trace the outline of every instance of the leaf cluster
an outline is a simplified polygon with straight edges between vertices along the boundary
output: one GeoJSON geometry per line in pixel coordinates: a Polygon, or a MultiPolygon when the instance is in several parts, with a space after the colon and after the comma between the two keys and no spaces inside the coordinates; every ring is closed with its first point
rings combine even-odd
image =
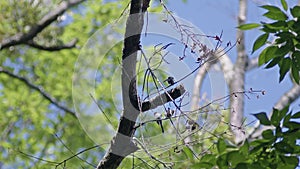
{"type": "Polygon", "coordinates": [[[288,6],[285,0],[281,0],[282,10],[278,7],[271,5],[265,5],[260,7],[268,11],[262,15],[272,21],[269,23],[262,22],[260,23],[252,23],[241,25],[238,28],[242,30],[248,30],[256,28],[260,28],[260,30],[264,33],[258,37],[255,41],[252,48],[252,53],[264,46],[266,47],[260,52],[259,57],[259,66],[266,65],[267,69],[278,65],[280,69],[279,74],[279,82],[281,82],[289,71],[293,79],[298,85],[299,83],[300,59],[300,6],[294,6],[288,10],[288,6]],[[273,38],[275,39],[271,42],[267,40],[273,38]]]}
{"type": "Polygon", "coordinates": [[[273,109],[272,117],[268,118],[265,112],[254,114],[254,115],[260,122],[263,125],[275,128],[275,130],[267,129],[262,134],[262,138],[251,142],[245,141],[243,145],[239,147],[232,144],[223,138],[220,138],[216,144],[217,152],[205,154],[201,159],[199,163],[193,165],[193,168],[210,168],[217,166],[220,168],[243,168],[247,169],[262,168],[283,168],[292,169],[297,167],[299,162],[300,147],[299,145],[300,125],[299,120],[300,116],[300,112],[293,113],[289,112],[289,108],[288,106],[281,110],[273,109]]]}

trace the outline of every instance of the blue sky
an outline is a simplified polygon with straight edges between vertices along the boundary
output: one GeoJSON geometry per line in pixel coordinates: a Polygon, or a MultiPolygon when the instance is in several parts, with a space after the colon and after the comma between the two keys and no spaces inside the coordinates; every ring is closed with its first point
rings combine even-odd
{"type": "MultiPolygon", "coordinates": [[[[228,41],[235,42],[237,21],[236,20],[238,8],[238,1],[210,0],[189,0],[185,3],[179,0],[175,1],[169,1],[167,7],[178,16],[191,22],[206,34],[209,35],[219,35],[222,30],[223,32],[223,41],[227,42],[228,41]]],[[[271,111],[273,107],[281,96],[293,86],[288,76],[279,84],[279,68],[265,69],[261,67],[246,73],[246,90],[251,88],[259,90],[266,90],[266,95],[258,99],[253,95],[250,100],[246,99],[245,102],[245,113],[249,122],[255,118],[248,115],[251,113],[257,113],[262,111],[269,112],[271,111]]],[[[265,11],[258,6],[262,5],[271,4],[280,6],[280,0],[249,0],[248,4],[247,23],[265,21],[269,21],[262,17],[262,15],[265,11]]],[[[251,57],[257,57],[259,53],[258,52],[251,54],[252,45],[254,41],[261,33],[257,30],[246,31],[246,53],[251,57]]],[[[233,48],[228,54],[233,61],[236,57],[236,48],[233,48]]],[[[299,98],[293,106],[293,110],[299,110],[299,98]]],[[[289,2],[289,6],[294,6],[297,2],[294,0],[289,2]]],[[[209,85],[209,81],[206,81],[205,85],[209,85]]]]}

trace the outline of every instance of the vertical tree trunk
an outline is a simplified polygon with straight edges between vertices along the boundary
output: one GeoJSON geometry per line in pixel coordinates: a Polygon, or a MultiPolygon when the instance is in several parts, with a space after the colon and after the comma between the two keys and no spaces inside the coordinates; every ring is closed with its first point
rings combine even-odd
{"type": "MultiPolygon", "coordinates": [[[[238,39],[239,43],[237,46],[237,60],[234,66],[234,70],[235,74],[232,79],[229,87],[231,92],[239,92],[244,91],[245,75],[246,67],[248,58],[245,52],[245,39],[244,32],[241,30],[237,30],[237,41],[238,39]]],[[[245,139],[245,135],[243,131],[240,127],[242,127],[243,120],[244,104],[244,95],[239,94],[241,95],[236,95],[232,97],[230,101],[231,105],[231,114],[230,119],[231,129],[234,135],[234,139],[236,143],[240,143],[239,142],[244,140],[245,139]]],[[[244,24],[246,20],[247,2],[247,0],[239,0],[239,6],[238,21],[238,25],[244,24]]]]}

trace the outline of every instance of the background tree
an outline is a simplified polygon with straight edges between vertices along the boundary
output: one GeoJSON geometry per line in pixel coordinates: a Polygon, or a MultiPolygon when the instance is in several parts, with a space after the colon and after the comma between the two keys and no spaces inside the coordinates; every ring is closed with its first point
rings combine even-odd
{"type": "MultiPolygon", "coordinates": [[[[85,133],[76,117],[73,109],[72,96],[72,80],[74,66],[81,47],[94,32],[109,22],[109,17],[118,18],[121,12],[128,3],[105,3],[101,1],[85,2],[83,0],[59,1],[1,1],[1,32],[0,72],[1,90],[1,127],[3,130],[0,141],[1,155],[1,163],[10,168],[31,168],[34,166],[40,168],[49,168],[49,165],[57,165],[57,163],[45,163],[39,160],[29,159],[27,155],[22,155],[22,152],[41,158],[49,155],[53,161],[59,162],[71,156],[76,152],[81,151],[83,147],[90,147],[95,144],[85,133]]],[[[86,163],[82,163],[82,160],[76,158],[67,163],[69,167],[74,168],[78,166],[91,166],[86,163]]],[[[88,155],[82,155],[82,159],[95,162],[100,158],[101,154],[95,153],[93,157],[88,155]]],[[[104,101],[110,105],[112,105],[109,99],[104,101]]],[[[107,109],[112,109],[112,106],[107,106],[107,109]]],[[[105,86],[110,86],[107,81],[105,86]]],[[[120,47],[118,53],[122,52],[120,47]]],[[[97,90],[101,92],[99,88],[97,90]]]]}
{"type": "MultiPolygon", "coordinates": [[[[138,166],[143,168],[168,167],[181,168],[192,167],[196,168],[227,167],[284,167],[294,168],[298,165],[299,145],[298,147],[299,123],[294,120],[299,118],[299,113],[289,112],[287,105],[295,100],[299,95],[297,82],[299,70],[297,65],[298,31],[297,27],[298,7],[291,7],[292,20],[278,18],[277,14],[291,16],[287,14],[281,14],[275,6],[264,6],[269,12],[264,16],[284,22],[241,25],[242,30],[262,25],[264,33],[254,44],[253,50],[267,43],[266,34],[280,36],[270,48],[278,47],[276,57],[268,64],[280,66],[280,79],[282,79],[290,69],[295,82],[294,87],[277,103],[283,107],[276,107],[268,118],[265,112],[254,115],[266,129],[262,134],[262,139],[257,139],[253,132],[245,134],[243,101],[245,94],[264,91],[248,91],[244,90],[245,72],[257,66],[257,61],[249,59],[245,51],[244,33],[239,29],[237,33],[237,48],[238,58],[235,64],[231,62],[224,49],[218,46],[221,36],[205,36],[216,39],[218,49],[204,54],[210,54],[210,60],[200,59],[199,70],[195,80],[195,88],[193,92],[197,97],[193,97],[191,115],[181,122],[186,125],[183,129],[174,127],[172,120],[178,111],[183,114],[178,107],[169,111],[165,106],[165,116],[147,121],[135,121],[142,113],[154,107],[170,102],[183,94],[184,89],[177,81],[168,83],[176,90],[163,90],[167,88],[154,84],[160,80],[152,66],[146,65],[148,74],[139,76],[136,72],[135,59],[148,56],[140,42],[144,19],[144,13],[148,8],[149,1],[134,0],[130,2],[129,18],[126,26],[123,53],[120,44],[112,49],[100,66],[113,65],[107,69],[99,69],[100,79],[97,83],[95,91],[102,94],[92,96],[99,106],[110,121],[110,126],[118,126],[117,133],[105,155],[104,145],[95,145],[81,127],[72,107],[72,79],[80,78],[73,75],[74,65],[79,54],[79,50],[93,33],[109,22],[109,18],[118,18],[129,3],[73,0],[60,2],[53,2],[52,6],[46,1],[11,1],[1,2],[1,19],[3,23],[0,28],[1,36],[0,69],[1,109],[1,127],[4,128],[0,138],[1,162],[9,167],[18,168],[31,167],[48,168],[50,164],[57,167],[84,168],[96,167],[97,160],[102,159],[96,168],[117,168],[123,159],[122,167],[138,166]],[[219,61],[230,90],[230,94],[221,99],[221,103],[212,101],[206,105],[199,105],[199,91],[205,71],[219,61]],[[146,144],[133,137],[139,134],[144,131],[134,132],[147,124],[148,133],[156,134],[162,132],[156,123],[161,124],[165,131],[177,137],[174,144],[166,145],[146,144]],[[117,93],[107,93],[107,89],[114,83],[105,78],[113,75],[113,70],[118,68],[122,52],[122,96],[124,110],[122,114],[114,108],[112,95],[117,93]],[[207,131],[198,122],[199,115],[215,112],[222,114],[218,119],[220,123],[218,128],[212,131],[207,131]],[[164,91],[148,101],[140,101],[139,86],[151,84],[154,92],[159,88],[164,91]],[[223,110],[219,106],[230,97],[229,110],[223,110]],[[279,35],[283,32],[292,32],[288,38],[279,35]],[[153,78],[146,83],[140,84],[141,79],[153,78]],[[256,139],[252,142],[244,141],[246,137],[256,139]],[[233,140],[243,146],[237,146],[228,140],[233,140]],[[230,128],[235,136],[227,135],[230,128]],[[286,41],[287,49],[280,46],[286,41]],[[177,111],[174,115],[170,114],[173,110],[177,111]],[[115,119],[120,116],[120,122],[115,119]],[[290,36],[293,40],[290,44],[290,36]],[[227,120],[229,112],[231,116],[227,120]],[[285,24],[289,25],[287,30],[285,24]]],[[[175,23],[178,32],[184,35],[186,28],[174,16],[167,6],[162,3],[157,5],[172,19],[165,21],[170,24],[175,23]]],[[[244,24],[246,19],[247,4],[245,0],[240,0],[238,25],[244,24]]],[[[259,64],[267,63],[271,59],[263,51],[259,58],[259,64]]],[[[104,117],[101,121],[94,122],[90,119],[91,127],[107,122],[104,117]]],[[[184,49],[193,49],[193,44],[182,41],[184,49]]],[[[103,31],[100,41],[107,42],[110,37],[103,31]]],[[[92,44],[100,50],[105,49],[105,44],[92,44]]],[[[98,51],[82,50],[80,51],[96,55],[98,51]]],[[[282,0],[282,6],[285,11],[288,9],[286,3],[282,0]]],[[[82,107],[90,103],[86,100],[82,100],[82,107]]],[[[109,137],[101,132],[102,128],[97,131],[103,135],[99,137],[109,137]]],[[[165,136],[166,143],[174,138],[165,136]]],[[[167,49],[170,43],[158,49],[167,49]]],[[[211,123],[210,119],[206,119],[206,123],[211,123]]],[[[99,67],[90,67],[91,70],[99,67]]],[[[167,78],[161,73],[162,78],[167,78]]]]}

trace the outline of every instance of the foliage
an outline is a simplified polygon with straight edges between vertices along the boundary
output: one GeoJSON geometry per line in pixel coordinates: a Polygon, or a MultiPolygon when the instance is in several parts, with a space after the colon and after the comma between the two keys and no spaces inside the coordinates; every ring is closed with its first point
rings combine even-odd
{"type": "MultiPolygon", "coordinates": [[[[262,139],[258,139],[252,142],[248,141],[238,147],[230,142],[229,124],[225,122],[230,114],[229,110],[223,110],[217,105],[209,103],[210,106],[199,109],[196,113],[206,115],[211,112],[215,118],[218,113],[223,115],[214,119],[205,116],[201,117],[208,123],[212,123],[218,120],[212,130],[207,130],[193,124],[189,126],[177,126],[178,128],[159,137],[151,137],[161,134],[160,126],[154,122],[146,124],[137,130],[136,137],[142,136],[153,157],[141,150],[124,160],[121,167],[130,168],[133,164],[132,158],[136,159],[135,166],[148,169],[150,165],[142,160],[158,162],[159,159],[166,159],[172,165],[176,164],[174,168],[211,168],[215,166],[222,168],[294,168],[300,163],[298,157],[300,152],[299,143],[300,125],[296,120],[300,118],[300,112],[294,113],[288,112],[288,107],[282,110],[273,109],[273,115],[269,118],[264,112],[253,115],[264,125],[274,127],[274,131],[270,129],[263,132],[262,139]],[[192,140],[188,142],[178,138],[176,131],[182,132],[180,136],[192,140]],[[166,147],[155,143],[165,143],[166,147]],[[155,155],[158,159],[153,159],[155,155]]],[[[0,161],[5,167],[18,168],[49,168],[49,165],[58,165],[52,161],[58,162],[62,161],[61,166],[65,165],[69,168],[87,168],[92,166],[88,163],[96,164],[106,151],[100,146],[93,151],[83,153],[77,158],[65,162],[63,161],[78,152],[95,145],[81,126],[77,118],[52,104],[36,91],[19,79],[11,77],[5,74],[0,74],[0,126],[3,130],[0,136],[0,161]],[[40,160],[49,158],[50,162],[40,160]],[[41,159],[29,158],[33,156],[41,159]]],[[[67,107],[72,107],[72,84],[74,67],[80,49],[91,36],[96,31],[120,16],[124,8],[129,4],[125,1],[109,2],[97,1],[87,1],[67,12],[39,34],[34,40],[45,46],[60,45],[77,37],[78,41],[76,48],[52,52],[40,50],[24,45],[14,46],[0,51],[0,67],[28,80],[41,88],[67,107]]],[[[274,6],[261,6],[268,11],[264,16],[277,22],[272,23],[252,24],[242,25],[238,28],[245,30],[261,27],[264,34],[258,37],[253,46],[253,52],[264,46],[272,35],[276,37],[275,41],[261,52],[259,64],[267,64],[267,69],[279,64],[280,70],[280,82],[289,70],[295,81],[299,83],[300,46],[299,29],[299,6],[289,9],[293,19],[289,20],[287,12],[288,7],[284,0],[281,0],[284,11],[274,6]]],[[[55,1],[50,5],[45,1],[40,0],[36,1],[31,0],[25,1],[10,0],[0,2],[1,10],[0,41],[16,34],[27,32],[30,27],[36,23],[48,12],[54,9],[59,2],[55,1]]],[[[97,94],[96,101],[100,103],[110,119],[117,119],[121,113],[116,110],[112,96],[118,94],[109,92],[113,82],[108,79],[118,67],[121,53],[121,45],[116,45],[109,53],[99,66],[99,77],[95,90],[97,94]]],[[[87,121],[105,138],[109,137],[103,126],[107,123],[104,118],[97,122],[91,117],[87,121]]],[[[162,123],[165,130],[173,129],[171,118],[163,114],[164,121],[162,123]]],[[[152,84],[155,80],[147,77],[148,89],[155,92],[156,86],[152,84]]],[[[101,32],[101,41],[105,42],[108,38],[106,32],[101,32]]],[[[144,75],[140,73],[138,85],[143,86],[144,75]]],[[[97,51],[85,50],[80,52],[97,55],[97,51]]],[[[97,49],[104,50],[107,46],[98,44],[97,49]]],[[[82,99],[82,108],[89,103],[82,99]]],[[[117,126],[117,120],[112,120],[113,126],[117,126]]],[[[158,167],[164,167],[163,164],[157,164],[158,167]]],[[[157,60],[153,57],[154,66],[157,60]]],[[[97,69],[98,67],[90,67],[90,69],[97,69]]],[[[123,28],[119,28],[121,33],[123,28]]],[[[166,75],[161,76],[166,79],[166,75]]]]}
{"type": "MultiPolygon", "coordinates": [[[[57,162],[61,161],[73,155],[73,152],[77,152],[90,147],[95,144],[89,137],[82,128],[77,118],[61,110],[52,104],[39,93],[31,88],[21,81],[10,77],[5,74],[0,74],[0,127],[3,131],[0,136],[0,161],[5,167],[14,168],[49,168],[49,164],[21,154],[20,151],[40,158],[50,159],[57,162]]],[[[37,49],[24,45],[14,46],[8,49],[4,49],[0,51],[0,67],[28,80],[41,88],[65,106],[72,108],[72,83],[74,67],[80,48],[94,32],[120,16],[121,12],[127,4],[126,2],[117,2],[105,3],[100,0],[90,2],[86,2],[68,11],[62,16],[39,34],[34,40],[38,43],[45,46],[60,45],[77,38],[78,42],[76,48],[51,52],[37,49]]],[[[0,16],[1,23],[0,28],[0,41],[11,36],[19,33],[28,31],[27,29],[34,24],[38,23],[41,18],[56,7],[60,1],[51,1],[50,5],[47,1],[22,1],[10,0],[0,2],[1,13],[0,16]]],[[[102,149],[94,149],[98,153],[92,156],[85,153],[81,155],[82,158],[96,164],[104,150],[102,149]]],[[[116,114],[112,101],[108,98],[99,97],[99,102],[107,103],[106,111],[116,114]]],[[[78,168],[78,166],[90,166],[75,157],[72,161],[68,162],[68,167],[73,168],[78,168]]],[[[107,92],[103,92],[111,87],[110,82],[103,80],[96,90],[96,91],[110,94],[107,92]]],[[[107,59],[107,63],[117,66],[117,60],[112,57],[107,59]]],[[[105,72],[105,76],[109,76],[113,73],[102,69],[98,72],[105,72]]],[[[119,46],[112,52],[117,53],[121,53],[121,47],[119,46]]],[[[102,46],[98,46],[100,51],[102,46]]]]}
{"type": "Polygon", "coordinates": [[[292,169],[297,167],[299,163],[300,148],[299,144],[300,126],[299,120],[300,116],[300,112],[293,113],[288,111],[289,107],[288,106],[281,110],[273,109],[273,114],[269,119],[265,113],[258,113],[253,115],[260,121],[260,123],[275,129],[275,130],[270,129],[266,130],[262,133],[262,138],[250,142],[246,140],[242,145],[238,147],[232,144],[223,138],[220,138],[213,149],[218,149],[213,153],[208,153],[204,155],[198,163],[194,164],[192,168],[210,168],[217,166],[220,168],[243,168],[247,169],[262,168],[285,168],[292,169]]]}
{"type": "Polygon", "coordinates": [[[283,10],[278,7],[271,5],[265,5],[260,7],[268,11],[262,15],[268,19],[272,21],[269,23],[261,22],[260,24],[256,23],[252,23],[241,25],[238,28],[242,30],[247,30],[257,28],[259,27],[263,34],[258,37],[253,44],[252,53],[258,50],[263,46],[268,45],[260,52],[259,59],[259,65],[266,64],[267,69],[278,65],[280,69],[279,74],[280,74],[279,81],[281,82],[289,71],[291,75],[295,82],[299,84],[300,58],[300,6],[295,6],[289,9],[285,0],[281,0],[283,10]]]}

